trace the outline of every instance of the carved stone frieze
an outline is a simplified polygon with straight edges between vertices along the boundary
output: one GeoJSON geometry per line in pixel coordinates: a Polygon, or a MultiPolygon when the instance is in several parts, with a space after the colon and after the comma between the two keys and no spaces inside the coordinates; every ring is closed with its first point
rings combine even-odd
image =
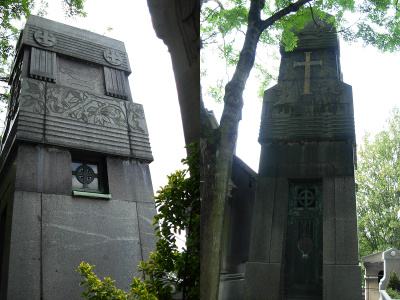
{"type": "Polygon", "coordinates": [[[24,79],[22,83],[22,94],[20,102],[21,102],[21,109],[24,110],[39,114],[43,114],[48,111],[45,104],[45,82],[34,80],[24,79]]]}
{"type": "Polygon", "coordinates": [[[52,84],[47,84],[47,88],[45,88],[46,83],[39,81],[27,79],[23,85],[23,109],[28,110],[34,113],[44,114],[45,112],[50,116],[56,116],[65,119],[71,119],[79,122],[101,126],[110,127],[130,127],[130,131],[135,131],[141,133],[147,133],[145,122],[143,109],[141,105],[129,102],[126,109],[127,102],[122,100],[116,99],[110,100],[88,92],[52,84]]]}
{"type": "Polygon", "coordinates": [[[268,116],[272,118],[281,117],[285,115],[319,116],[326,115],[353,114],[353,109],[351,103],[347,103],[344,97],[345,95],[345,87],[340,80],[332,81],[324,79],[313,82],[315,90],[319,92],[311,95],[302,95],[298,92],[301,88],[301,81],[289,81],[276,85],[272,90],[273,97],[270,100],[268,116]]]}

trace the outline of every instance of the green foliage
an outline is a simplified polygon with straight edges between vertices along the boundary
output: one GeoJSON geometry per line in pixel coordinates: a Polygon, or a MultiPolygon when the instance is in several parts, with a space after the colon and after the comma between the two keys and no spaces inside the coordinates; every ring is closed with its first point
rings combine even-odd
{"type": "Polygon", "coordinates": [[[397,218],[398,211],[400,210],[399,202],[400,190],[399,182],[400,174],[400,112],[396,107],[387,121],[387,129],[379,133],[371,140],[370,134],[366,134],[363,139],[364,144],[359,147],[358,156],[358,169],[356,172],[356,181],[358,185],[357,198],[359,248],[360,256],[368,255],[378,251],[384,251],[390,248],[400,248],[400,242],[398,238],[400,232],[400,223],[397,218]]]}
{"type": "MultiPolygon", "coordinates": [[[[158,292],[171,287],[165,284],[165,280],[169,283],[173,283],[176,287],[178,291],[182,291],[185,299],[199,299],[200,247],[200,175],[199,148],[197,144],[188,147],[193,151],[187,158],[181,161],[189,166],[188,170],[178,171],[168,176],[168,185],[162,188],[155,197],[156,203],[159,213],[156,215],[154,225],[160,224],[156,229],[156,236],[160,239],[157,243],[157,252],[153,254],[148,263],[150,267],[140,268],[146,276],[149,276],[149,285],[158,292]],[[178,249],[176,241],[176,234],[180,234],[185,230],[187,231],[186,238],[186,249],[178,249]]],[[[166,296],[167,290],[163,295],[166,296]]]]}
{"type": "Polygon", "coordinates": [[[87,14],[86,13],[84,10],[84,1],[86,0],[63,0],[62,3],[63,8],[67,17],[74,18],[72,17],[81,16],[86,17],[87,14]]]}
{"type": "Polygon", "coordinates": [[[399,292],[400,292],[400,280],[395,271],[393,271],[390,276],[388,281],[386,289],[390,288],[391,289],[394,291],[398,292],[397,293],[396,297],[397,297],[399,292]]]}
{"type": "Polygon", "coordinates": [[[389,295],[391,299],[398,299],[399,297],[399,293],[391,288],[388,288],[387,286],[386,291],[388,295],[389,295]]]}
{"type": "MultiPolygon", "coordinates": [[[[318,17],[330,23],[334,23],[339,34],[345,40],[349,42],[360,40],[366,45],[372,45],[383,51],[394,52],[400,50],[400,6],[397,1],[385,1],[367,0],[358,2],[345,0],[318,0],[302,6],[296,13],[288,14],[279,18],[269,27],[263,31],[259,39],[256,61],[254,65],[254,75],[264,79],[260,85],[260,89],[265,89],[276,77],[271,66],[271,57],[280,52],[278,46],[283,45],[286,51],[292,51],[298,42],[294,32],[302,29],[307,22],[318,17]]],[[[248,25],[248,19],[251,0],[203,0],[202,5],[200,26],[201,30],[202,52],[207,51],[207,54],[202,53],[203,60],[214,59],[215,55],[223,59],[228,70],[221,70],[221,77],[228,77],[234,72],[228,68],[237,65],[239,55],[243,45],[248,25]]],[[[261,14],[261,19],[266,20],[274,15],[280,10],[288,6],[292,1],[282,0],[266,1],[259,1],[264,5],[261,14]]],[[[212,86],[213,91],[208,94],[220,102],[223,87],[217,92],[218,86],[212,86]]]]}
{"type": "Polygon", "coordinates": [[[216,84],[216,87],[212,86],[211,85],[207,91],[207,95],[210,95],[216,102],[221,103],[223,99],[223,88],[224,80],[218,80],[216,84]]]}
{"type": "Polygon", "coordinates": [[[183,299],[199,299],[200,253],[200,175],[199,148],[197,143],[188,146],[192,153],[186,158],[181,161],[188,166],[188,170],[178,171],[168,176],[168,184],[160,190],[155,198],[158,211],[154,221],[156,235],[159,239],[156,245],[156,253],[152,252],[148,261],[139,263],[138,270],[143,276],[134,279],[130,293],[126,293],[117,289],[112,285],[113,281],[109,278],[104,278],[105,282],[100,281],[92,271],[93,267],[82,262],[77,271],[86,279],[79,285],[83,285],[86,291],[81,296],[90,299],[132,299],[129,297],[137,297],[150,300],[159,299],[167,300],[172,298],[171,293],[174,285],[177,291],[182,291],[183,299]],[[176,234],[180,234],[186,231],[186,247],[178,250],[176,234]]]}
{"type": "Polygon", "coordinates": [[[116,281],[109,278],[104,278],[104,282],[97,277],[92,270],[95,266],[91,266],[83,261],[79,266],[77,270],[85,280],[78,285],[83,286],[86,291],[82,293],[81,298],[97,300],[106,300],[110,299],[121,300],[130,299],[153,300],[158,300],[155,296],[149,292],[145,284],[136,278],[131,286],[131,292],[127,294],[127,293],[117,288],[112,284],[116,281]]]}

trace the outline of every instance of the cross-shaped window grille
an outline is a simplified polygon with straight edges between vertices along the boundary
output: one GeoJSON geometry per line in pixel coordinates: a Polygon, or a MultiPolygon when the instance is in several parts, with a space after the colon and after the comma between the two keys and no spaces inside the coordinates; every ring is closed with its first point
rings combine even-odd
{"type": "Polygon", "coordinates": [[[100,161],[90,161],[86,160],[74,159],[72,162],[72,186],[73,190],[100,193],[104,193],[104,189],[103,176],[102,166],[100,161]]]}

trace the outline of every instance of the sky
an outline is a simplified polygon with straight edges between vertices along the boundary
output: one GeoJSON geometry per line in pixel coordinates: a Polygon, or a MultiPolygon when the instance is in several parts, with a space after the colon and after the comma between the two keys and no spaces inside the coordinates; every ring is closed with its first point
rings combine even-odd
{"type": "Polygon", "coordinates": [[[66,19],[61,6],[61,0],[51,0],[45,18],[104,35],[124,42],[127,52],[132,72],[129,79],[133,102],[142,104],[144,109],[154,161],[150,165],[153,187],[155,192],[162,186],[167,184],[167,175],[184,167],[180,160],[186,156],[185,145],[177,94],[170,56],[167,48],[162,41],[156,37],[152,24],[146,0],[137,1],[115,0],[111,1],[97,0],[85,0],[85,10],[88,14],[87,18],[66,19]],[[108,26],[114,29],[108,32],[108,26]]]}

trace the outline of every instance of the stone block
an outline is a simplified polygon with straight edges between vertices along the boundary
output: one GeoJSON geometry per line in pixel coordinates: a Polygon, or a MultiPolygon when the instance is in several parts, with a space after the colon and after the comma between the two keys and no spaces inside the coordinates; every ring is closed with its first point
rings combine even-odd
{"type": "Polygon", "coordinates": [[[323,264],[335,264],[336,260],[336,230],[335,203],[335,182],[334,178],[324,178],[323,181],[323,245],[323,264]]]}
{"type": "Polygon", "coordinates": [[[43,194],[42,205],[43,212],[42,217],[43,227],[42,232],[43,248],[42,252],[43,262],[43,298],[48,299],[69,299],[76,298],[84,290],[77,287],[81,280],[80,275],[75,271],[82,260],[97,267],[93,270],[99,278],[110,277],[116,280],[115,285],[119,288],[128,290],[133,278],[136,274],[137,266],[142,259],[141,253],[139,224],[136,203],[124,201],[108,201],[47,194],[43,194]]]}
{"type": "Polygon", "coordinates": [[[253,214],[252,228],[252,232],[250,246],[250,261],[255,262],[270,262],[270,257],[271,241],[273,225],[274,204],[275,198],[276,180],[269,178],[260,178],[258,182],[253,214]]]}
{"type": "Polygon", "coordinates": [[[298,56],[304,56],[304,53],[291,53],[298,58],[292,57],[287,61],[284,57],[281,63],[281,70],[287,68],[290,72],[291,76],[295,76],[290,80],[279,80],[277,85],[266,91],[264,95],[263,110],[261,121],[259,140],[262,144],[274,141],[287,142],[333,140],[355,140],[354,125],[354,114],[352,100],[351,87],[336,78],[326,88],[326,83],[314,82],[310,85],[319,86],[312,94],[305,95],[297,92],[302,89],[304,83],[300,69],[293,69],[293,59],[297,60],[303,59],[298,56]],[[318,90],[322,86],[325,86],[324,91],[318,90]]]}
{"type": "Polygon", "coordinates": [[[339,299],[344,300],[354,300],[361,299],[361,267],[358,265],[323,265],[323,300],[335,300],[339,299]]]}
{"type": "Polygon", "coordinates": [[[96,65],[85,63],[81,61],[73,60],[62,57],[58,57],[58,83],[63,86],[67,86],[75,90],[83,90],[94,94],[105,95],[104,80],[104,75],[101,67],[96,65]]]}
{"type": "Polygon", "coordinates": [[[46,128],[45,135],[48,143],[94,151],[126,155],[130,155],[130,144],[127,136],[128,130],[128,126],[127,113],[125,107],[125,101],[111,98],[69,87],[58,85],[48,85],[46,89],[46,108],[47,113],[45,119],[46,128]]]}
{"type": "Polygon", "coordinates": [[[132,159],[127,159],[115,157],[107,157],[107,170],[109,181],[109,190],[112,197],[114,199],[129,201],[146,202],[154,204],[153,193],[151,178],[148,164],[132,159]]]}
{"type": "Polygon", "coordinates": [[[127,116],[126,115],[128,126],[128,133],[130,144],[131,156],[142,159],[148,161],[153,161],[149,140],[148,131],[143,108],[141,104],[134,103],[129,101],[125,101],[127,116]]]}
{"type": "Polygon", "coordinates": [[[232,275],[222,275],[220,279],[218,300],[243,300],[243,291],[244,281],[243,274],[236,274],[232,275]]]}
{"type": "MultiPolygon", "coordinates": [[[[88,87],[84,87],[86,81],[78,78],[85,76],[85,72],[81,71],[68,78],[66,73],[60,77],[62,81],[72,82],[72,86],[76,86],[79,81],[81,86],[74,87],[64,86],[32,79],[24,78],[22,82],[22,94],[20,104],[20,113],[18,121],[17,139],[44,143],[66,147],[133,157],[149,161],[153,160],[150,147],[147,127],[142,105],[119,99],[109,97],[87,91],[88,87]]],[[[95,67],[87,69],[86,78],[100,76],[95,67]]],[[[103,85],[103,81],[99,80],[99,85],[103,85]]]]}
{"type": "Polygon", "coordinates": [[[40,192],[70,195],[72,190],[71,181],[71,156],[69,151],[59,148],[40,145],[22,144],[18,146],[17,168],[15,190],[40,192]]]}
{"type": "Polygon", "coordinates": [[[287,222],[288,203],[289,195],[289,189],[288,180],[284,178],[277,179],[276,189],[275,194],[276,192],[274,207],[274,213],[272,219],[272,231],[271,238],[270,259],[269,261],[273,263],[281,263],[283,260],[282,256],[285,251],[284,247],[285,245],[285,241],[287,222]]]}
{"type": "Polygon", "coordinates": [[[246,264],[246,270],[244,284],[244,295],[243,299],[248,300],[273,300],[280,299],[281,285],[281,272],[282,268],[281,264],[277,263],[263,263],[251,262],[246,264]]]}
{"type": "Polygon", "coordinates": [[[154,203],[147,203],[139,202],[135,204],[137,205],[138,220],[140,232],[140,239],[142,251],[142,260],[145,261],[149,260],[150,252],[155,252],[156,248],[155,246],[158,239],[155,236],[155,231],[154,233],[155,226],[152,226],[154,218],[157,212],[154,203]]]}
{"type": "Polygon", "coordinates": [[[41,209],[41,193],[16,191],[14,195],[10,247],[7,299],[23,300],[28,299],[37,300],[41,299],[41,252],[42,248],[41,239],[41,220],[42,216],[41,209]]]}
{"type": "Polygon", "coordinates": [[[46,109],[45,102],[45,87],[46,83],[41,81],[24,78],[21,81],[21,95],[19,101],[19,107],[18,120],[15,126],[17,127],[16,134],[16,139],[38,142],[44,142],[44,117],[46,109]]]}
{"type": "Polygon", "coordinates": [[[355,188],[354,177],[340,177],[335,179],[335,194],[336,238],[336,264],[356,264],[358,261],[358,247],[357,224],[356,207],[355,188]]]}
{"type": "Polygon", "coordinates": [[[275,176],[287,178],[309,178],[339,176],[354,176],[354,170],[352,146],[345,142],[309,142],[305,143],[295,142],[289,142],[284,144],[277,144],[263,145],[261,153],[259,177],[275,177],[275,176]]]}
{"type": "Polygon", "coordinates": [[[228,201],[226,212],[225,224],[227,233],[229,229],[229,238],[225,238],[225,242],[227,247],[226,257],[227,259],[226,270],[229,273],[245,273],[245,265],[248,261],[249,257],[251,232],[252,220],[255,195],[257,184],[255,172],[245,166],[245,165],[238,157],[234,156],[232,167],[232,175],[231,180],[236,187],[232,193],[232,197],[228,201]]]}
{"type": "Polygon", "coordinates": [[[130,72],[130,67],[128,57],[123,42],[91,32],[32,15],[31,15],[26,24],[22,37],[21,46],[26,45],[47,50],[52,51],[65,56],[74,57],[97,64],[108,66],[130,72]]]}

